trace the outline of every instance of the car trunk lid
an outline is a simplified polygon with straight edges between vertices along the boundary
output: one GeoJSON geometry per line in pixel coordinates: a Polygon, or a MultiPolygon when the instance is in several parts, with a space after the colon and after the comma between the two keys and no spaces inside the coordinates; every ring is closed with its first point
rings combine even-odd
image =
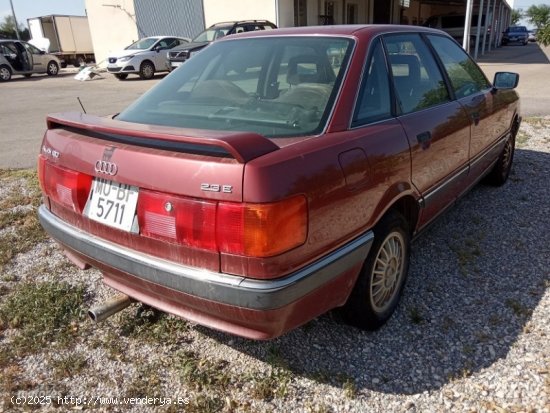
{"type": "MultiPolygon", "coordinates": [[[[219,253],[216,246],[215,219],[218,201],[240,204],[243,199],[243,175],[246,162],[278,149],[276,145],[260,135],[252,133],[231,133],[191,130],[131,123],[77,113],[50,115],[47,119],[48,129],[43,140],[40,169],[43,176],[45,168],[49,168],[50,210],[78,228],[114,242],[185,264],[219,271],[219,253]],[[91,219],[91,203],[97,203],[97,192],[106,185],[115,185],[121,198],[131,199],[130,189],[139,193],[138,207],[123,202],[118,206],[136,210],[136,219],[125,226],[91,219]],[[83,196],[76,188],[83,185],[87,188],[83,196]]],[[[100,209],[107,208],[108,196],[104,199],[100,209]]],[[[119,209],[113,209],[112,218],[119,209]]],[[[115,196],[110,199],[116,203],[115,196]]]]}

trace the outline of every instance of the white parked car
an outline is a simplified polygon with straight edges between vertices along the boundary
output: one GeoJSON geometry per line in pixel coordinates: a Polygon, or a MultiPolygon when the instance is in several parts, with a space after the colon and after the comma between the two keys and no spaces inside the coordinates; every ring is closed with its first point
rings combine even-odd
{"type": "Polygon", "coordinates": [[[59,73],[60,61],[56,56],[47,53],[26,42],[7,39],[9,40],[0,40],[0,81],[6,81],[10,80],[13,74],[29,77],[33,74],[38,73],[46,73],[51,76],[55,76],[59,73]]]}
{"type": "Polygon", "coordinates": [[[129,74],[137,74],[143,79],[151,79],[156,72],[168,71],[169,69],[166,53],[165,51],[189,42],[189,39],[170,36],[154,36],[141,39],[127,47],[123,50],[116,53],[112,53],[108,58],[107,70],[121,80],[126,79],[129,74]]]}

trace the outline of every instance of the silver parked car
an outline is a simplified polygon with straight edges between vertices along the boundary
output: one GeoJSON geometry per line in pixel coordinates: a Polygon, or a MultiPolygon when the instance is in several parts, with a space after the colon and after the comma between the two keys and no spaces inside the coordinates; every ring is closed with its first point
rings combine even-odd
{"type": "Polygon", "coordinates": [[[137,74],[143,79],[150,79],[154,76],[155,72],[168,71],[169,69],[167,57],[165,51],[189,42],[189,39],[170,36],[155,36],[142,39],[132,44],[121,51],[109,55],[108,60],[107,70],[121,80],[126,79],[128,75],[132,73],[137,74]]]}
{"type": "Polygon", "coordinates": [[[39,73],[46,73],[51,76],[59,74],[60,62],[56,56],[49,54],[26,42],[17,40],[0,40],[0,41],[0,81],[6,81],[10,80],[12,75],[23,75],[29,78],[32,74],[39,73]]]}

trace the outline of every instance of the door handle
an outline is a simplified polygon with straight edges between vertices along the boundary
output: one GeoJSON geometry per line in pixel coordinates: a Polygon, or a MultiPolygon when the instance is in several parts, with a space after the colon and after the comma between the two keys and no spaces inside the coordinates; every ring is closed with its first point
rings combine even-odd
{"type": "Polygon", "coordinates": [[[416,136],[417,140],[423,149],[426,149],[430,147],[432,136],[431,137],[431,132],[427,131],[421,133],[416,136]]]}

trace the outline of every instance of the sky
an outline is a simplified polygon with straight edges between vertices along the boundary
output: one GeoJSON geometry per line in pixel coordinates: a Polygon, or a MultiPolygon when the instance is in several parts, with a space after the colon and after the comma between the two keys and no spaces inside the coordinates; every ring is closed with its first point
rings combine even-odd
{"type": "MultiPolygon", "coordinates": [[[[550,0],[510,0],[509,3],[514,9],[520,9],[524,12],[532,5],[541,5],[545,4],[550,6],[550,0]]],[[[530,23],[525,19],[520,20],[520,24],[528,26],[529,29],[533,28],[531,23],[530,23]]]]}
{"type": "MultiPolygon", "coordinates": [[[[85,15],[85,0],[12,0],[17,21],[26,27],[28,18],[54,14],[71,15],[85,15]]],[[[5,16],[11,14],[10,0],[0,0],[0,21],[3,21],[5,16]]]]}

